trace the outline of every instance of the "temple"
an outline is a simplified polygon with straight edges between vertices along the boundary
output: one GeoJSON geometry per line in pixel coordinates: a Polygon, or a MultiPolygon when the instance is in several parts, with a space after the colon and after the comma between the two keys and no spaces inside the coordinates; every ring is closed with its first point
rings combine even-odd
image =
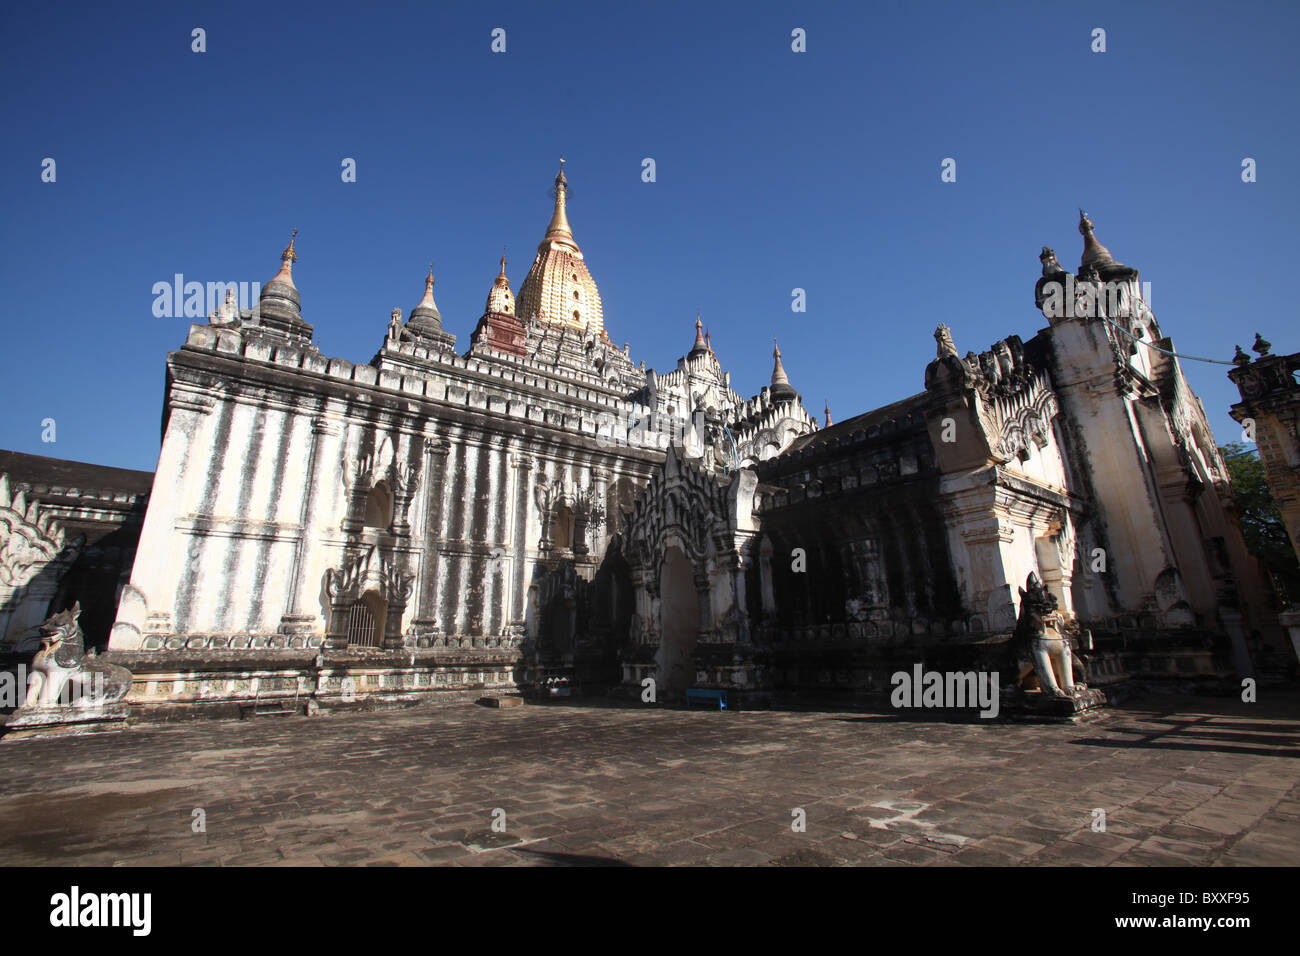
{"type": "MultiPolygon", "coordinates": [[[[167,357],[161,454],[146,497],[127,480],[108,485],[118,523],[134,521],[119,559],[114,613],[84,622],[88,640],[134,676],[126,702],[140,718],[230,714],[274,700],[297,708],[396,705],[449,694],[533,692],[560,682],[590,693],[638,694],[651,677],[662,701],[680,700],[688,686],[726,689],[754,707],[815,700],[867,705],[882,698],[891,672],[915,664],[996,667],[1021,613],[1021,587],[1031,575],[1054,600],[1094,686],[1140,678],[1221,679],[1253,674],[1252,642],[1282,640],[1275,606],[1235,522],[1227,473],[1202,409],[1142,294],[1137,270],[1116,262],[1081,212],[1081,268],[1070,275],[1044,247],[1034,304],[1048,324],[1026,340],[1013,334],[980,352],[957,350],[961,330],[936,329],[936,357],[917,373],[919,393],[873,411],[818,423],[793,384],[816,370],[787,370],[775,342],[770,383],[738,392],[698,315],[688,350],[669,371],[648,368],[610,340],[604,303],[569,221],[567,176],[560,167],[551,218],[516,296],[504,254],[464,351],[436,306],[432,263],[414,309],[374,320],[381,346],[368,364],[325,355],[316,347],[294,276],[296,237],[251,311],[228,301],[167,357]]],[[[30,463],[8,457],[0,488],[4,542],[24,541],[43,585],[9,585],[5,637],[11,650],[33,639],[41,619],[71,604],[66,506],[28,490],[50,484],[22,472],[30,463]]]]}

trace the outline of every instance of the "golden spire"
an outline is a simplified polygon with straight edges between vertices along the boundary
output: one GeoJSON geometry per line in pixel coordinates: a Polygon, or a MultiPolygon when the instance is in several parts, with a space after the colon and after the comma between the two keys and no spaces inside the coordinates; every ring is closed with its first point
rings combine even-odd
{"type": "Polygon", "coordinates": [[[555,180],[555,202],[553,215],[548,226],[543,245],[553,241],[566,242],[576,248],[576,243],[567,219],[566,208],[567,182],[564,172],[564,158],[561,156],[559,172],[555,180]]]}
{"type": "Polygon", "coordinates": [[[292,231],[289,244],[281,255],[282,265],[278,274],[270,281],[282,281],[293,287],[292,270],[292,263],[296,261],[298,257],[295,248],[295,239],[298,231],[295,227],[292,231]]]}
{"type": "Polygon", "coordinates": [[[505,247],[503,247],[503,253],[500,262],[500,271],[496,279],[495,285],[505,287],[509,287],[508,278],[506,274],[506,268],[507,260],[505,247]]]}
{"type": "Polygon", "coordinates": [[[827,401],[824,408],[825,416],[825,426],[823,427],[829,428],[833,424],[829,407],[828,401],[827,401]]]}
{"type": "Polygon", "coordinates": [[[488,294],[485,309],[485,314],[497,314],[514,315],[516,311],[516,305],[506,272],[507,259],[504,250],[500,260],[501,268],[488,294]]]}
{"type": "Polygon", "coordinates": [[[567,219],[566,206],[568,191],[566,173],[562,165],[555,178],[554,211],[544,237],[537,247],[537,256],[521,282],[516,307],[516,314],[526,320],[535,316],[540,322],[598,334],[604,329],[604,314],[599,292],[575,240],[567,219]]]}

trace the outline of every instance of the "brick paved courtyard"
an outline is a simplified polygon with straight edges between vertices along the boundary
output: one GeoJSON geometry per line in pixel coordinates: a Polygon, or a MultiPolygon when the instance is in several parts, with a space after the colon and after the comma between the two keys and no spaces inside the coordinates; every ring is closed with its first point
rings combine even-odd
{"type": "Polygon", "coordinates": [[[490,709],[463,702],[393,712],[206,722],[132,729],[124,734],[79,739],[0,741],[0,854],[5,864],[244,865],[864,864],[869,865],[1300,865],[1300,697],[1292,694],[1251,705],[1220,699],[1148,695],[1083,726],[921,722],[850,713],[717,713],[596,705],[490,709]],[[1092,830],[1094,807],[1106,810],[1105,833],[1092,830]],[[206,833],[191,831],[196,807],[206,814],[206,833]],[[491,830],[495,808],[505,811],[506,833],[491,830]],[[806,832],[791,831],[796,807],[806,813],[806,832]]]}

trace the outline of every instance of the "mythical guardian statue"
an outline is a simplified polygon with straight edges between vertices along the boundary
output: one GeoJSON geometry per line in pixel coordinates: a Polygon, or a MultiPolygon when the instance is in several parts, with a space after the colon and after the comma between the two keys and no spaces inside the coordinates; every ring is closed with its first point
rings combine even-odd
{"type": "Polygon", "coordinates": [[[1036,574],[1031,572],[1027,579],[1026,588],[1019,589],[1021,601],[1019,618],[1013,637],[1013,645],[1019,667],[1017,683],[1020,687],[1031,674],[1036,677],[1044,695],[1056,698],[1076,696],[1073,659],[1069,639],[1063,629],[1064,622],[1057,610],[1058,601],[1041,583],[1036,574]]]}
{"type": "Polygon", "coordinates": [[[950,329],[946,324],[940,324],[935,330],[934,335],[937,345],[937,357],[941,359],[950,356],[956,357],[958,354],[950,329]]]}
{"type": "Polygon", "coordinates": [[[125,698],[131,686],[132,674],[123,667],[99,661],[84,651],[84,636],[78,622],[80,612],[79,603],[71,608],[54,615],[41,625],[41,647],[32,661],[28,693],[23,707],[14,716],[33,710],[69,706],[75,708],[97,708],[116,703],[125,698]]]}

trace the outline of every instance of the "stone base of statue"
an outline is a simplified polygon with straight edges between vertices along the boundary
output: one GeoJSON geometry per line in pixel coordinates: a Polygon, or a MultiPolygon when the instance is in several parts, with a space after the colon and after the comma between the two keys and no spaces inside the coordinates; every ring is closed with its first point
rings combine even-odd
{"type": "Polygon", "coordinates": [[[20,708],[4,720],[4,741],[35,737],[74,736],[119,731],[127,729],[128,705],[121,703],[97,707],[85,707],[65,706],[20,708]]]}
{"type": "Polygon", "coordinates": [[[1003,715],[1012,720],[1052,723],[1078,723],[1094,719],[1100,716],[1107,704],[1106,694],[1099,689],[1075,685],[1073,694],[1056,696],[1035,690],[1027,691],[1011,687],[1004,688],[1002,693],[1001,708],[1003,715]]]}

